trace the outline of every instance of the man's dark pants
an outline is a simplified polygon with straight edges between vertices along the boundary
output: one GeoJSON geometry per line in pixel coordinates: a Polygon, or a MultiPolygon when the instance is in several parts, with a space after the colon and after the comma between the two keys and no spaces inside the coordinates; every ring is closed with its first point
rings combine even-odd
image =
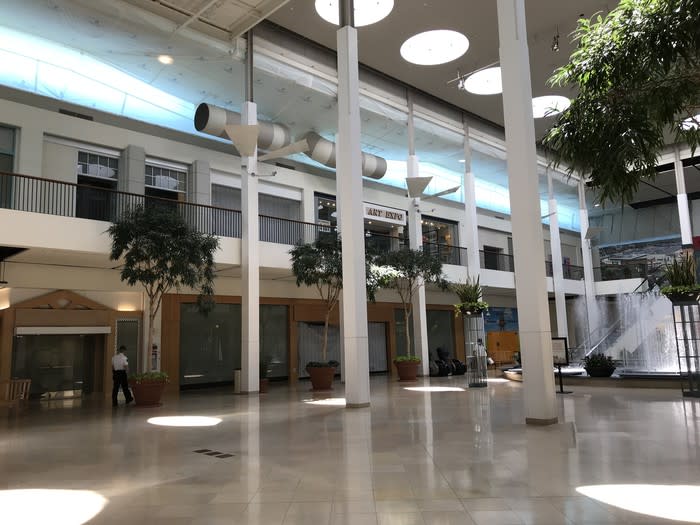
{"type": "Polygon", "coordinates": [[[117,398],[120,387],[126,399],[127,404],[131,402],[133,398],[128,385],[127,372],[124,370],[119,370],[117,371],[113,371],[113,379],[112,402],[113,407],[118,405],[117,398]]]}

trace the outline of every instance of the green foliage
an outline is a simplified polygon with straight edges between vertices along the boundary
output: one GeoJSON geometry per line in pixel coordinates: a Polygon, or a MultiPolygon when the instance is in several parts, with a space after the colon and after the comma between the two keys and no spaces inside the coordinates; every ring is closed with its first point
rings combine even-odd
{"type": "Polygon", "coordinates": [[[478,314],[488,309],[488,304],[482,300],[483,291],[480,285],[480,279],[478,275],[476,278],[467,277],[466,283],[454,284],[450,287],[454,293],[458,295],[461,302],[455,305],[455,314],[466,314],[464,315],[478,314]]]}
{"type": "Polygon", "coordinates": [[[167,373],[159,371],[153,371],[144,373],[131,375],[129,379],[130,382],[138,384],[141,383],[169,383],[169,377],[167,373]]]}
{"type": "Polygon", "coordinates": [[[404,313],[405,335],[407,347],[406,352],[408,356],[412,356],[412,350],[409,326],[409,320],[411,312],[413,296],[422,283],[428,284],[432,283],[444,290],[448,289],[449,285],[442,275],[442,263],[440,259],[429,253],[422,250],[403,249],[403,250],[387,252],[378,256],[372,268],[373,275],[380,288],[394,289],[399,295],[404,313]]]}
{"type": "Polygon", "coordinates": [[[306,364],[306,368],[325,368],[329,367],[336,368],[340,365],[339,361],[331,360],[329,361],[321,361],[323,362],[315,361],[311,361],[306,364]]]}
{"type": "Polygon", "coordinates": [[[154,321],[164,295],[173,289],[188,288],[198,292],[197,304],[201,312],[206,313],[213,308],[214,253],[220,244],[217,238],[197,231],[189,225],[175,208],[152,202],[145,206],[138,206],[125,212],[107,231],[111,238],[110,260],[123,260],[120,278],[131,286],[142,285],[149,299],[149,328],[147,348],[152,348],[155,327],[154,321]]]}
{"type": "Polygon", "coordinates": [[[396,363],[405,362],[417,363],[421,363],[421,358],[416,356],[409,355],[405,355],[403,356],[398,356],[394,358],[394,362],[396,363]]]}
{"type": "Polygon", "coordinates": [[[605,375],[612,374],[616,367],[616,363],[612,358],[601,353],[593,353],[584,357],[583,367],[589,375],[605,375]]]}
{"type": "Polygon", "coordinates": [[[676,142],[687,142],[694,149],[700,141],[700,126],[680,126],[681,122],[698,114],[700,101],[700,23],[700,3],[696,0],[623,0],[608,15],[580,20],[573,37],[578,46],[571,56],[568,64],[557,70],[550,80],[550,84],[577,88],[579,94],[546,135],[544,143],[552,152],[554,165],[562,163],[589,178],[588,185],[598,191],[600,202],[629,201],[635,193],[641,181],[654,179],[657,159],[666,143],[664,134],[671,131],[676,142]]]}
{"type": "Polygon", "coordinates": [[[665,266],[665,278],[671,287],[688,287],[696,285],[696,268],[694,258],[690,254],[685,253],[665,266]]]}
{"type": "Polygon", "coordinates": [[[195,231],[175,209],[161,205],[150,205],[145,207],[139,206],[124,213],[121,218],[108,229],[111,240],[110,260],[123,260],[120,278],[131,286],[141,284],[157,310],[163,295],[174,289],[189,288],[199,292],[198,303],[203,311],[210,310],[213,305],[214,253],[220,244],[216,237],[195,231]]]}

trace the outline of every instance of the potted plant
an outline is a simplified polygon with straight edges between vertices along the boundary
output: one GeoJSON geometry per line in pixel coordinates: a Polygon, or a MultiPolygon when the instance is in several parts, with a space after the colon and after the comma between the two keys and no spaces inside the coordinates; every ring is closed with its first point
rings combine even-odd
{"type": "Polygon", "coordinates": [[[155,330],[155,319],[164,295],[175,289],[192,289],[199,292],[197,302],[200,312],[206,313],[213,308],[214,253],[220,244],[216,237],[199,232],[187,223],[177,210],[154,201],[125,211],[107,231],[111,238],[110,260],[121,261],[120,279],[131,286],[142,285],[148,299],[148,314],[149,326],[147,348],[152,348],[155,330]]]}
{"type": "Polygon", "coordinates": [[[465,283],[452,285],[452,291],[459,297],[460,303],[454,305],[456,315],[479,315],[488,309],[488,304],[482,300],[483,291],[480,285],[480,279],[478,276],[474,279],[468,276],[465,283]]]}
{"type": "Polygon", "coordinates": [[[136,406],[160,406],[161,396],[166,384],[170,381],[167,373],[158,371],[153,371],[140,374],[133,375],[129,378],[130,386],[134,395],[136,406]]]}
{"type": "Polygon", "coordinates": [[[422,250],[403,249],[398,251],[388,252],[379,256],[373,269],[379,287],[391,289],[397,292],[400,299],[403,311],[406,344],[405,355],[397,356],[394,361],[400,381],[415,381],[422,361],[420,356],[414,355],[410,333],[410,321],[414,296],[420,287],[428,283],[433,283],[445,290],[448,286],[442,275],[442,263],[439,258],[422,250]]]}
{"type": "Polygon", "coordinates": [[[696,268],[694,259],[692,255],[687,253],[675,259],[671,263],[666,265],[664,274],[668,284],[660,289],[661,293],[671,300],[673,303],[686,302],[697,302],[700,297],[700,286],[696,282],[696,268]]]}
{"type": "Polygon", "coordinates": [[[591,377],[610,377],[616,369],[616,363],[612,358],[601,353],[593,353],[584,357],[583,367],[588,375],[591,377]]]}
{"type": "MultiPolygon", "coordinates": [[[[294,247],[290,252],[292,263],[292,271],[296,278],[297,286],[307,285],[315,287],[325,307],[324,326],[320,361],[311,361],[306,364],[306,370],[309,374],[313,390],[327,390],[332,389],[332,383],[336,370],[340,363],[334,360],[328,360],[328,331],[331,314],[337,305],[343,285],[342,266],[342,245],[339,235],[323,235],[312,243],[300,244],[294,247]]],[[[374,256],[365,251],[365,265],[367,277],[367,291],[368,299],[373,301],[378,284],[375,279],[371,279],[370,269],[374,256]]]]}

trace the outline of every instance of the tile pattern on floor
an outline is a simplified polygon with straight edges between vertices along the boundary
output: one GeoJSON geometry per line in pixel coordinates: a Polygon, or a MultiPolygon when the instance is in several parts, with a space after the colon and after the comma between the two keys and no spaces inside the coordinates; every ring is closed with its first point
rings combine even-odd
{"type": "MultiPolygon", "coordinates": [[[[681,523],[624,510],[588,498],[575,491],[581,485],[650,483],[698,485],[700,401],[683,400],[678,392],[665,390],[601,389],[578,387],[571,396],[559,397],[560,424],[542,428],[524,425],[522,384],[492,382],[487,389],[467,389],[463,378],[421,379],[421,385],[466,387],[464,391],[415,392],[385,378],[372,377],[372,407],[359,409],[307,404],[314,396],[302,382],[297,389],[275,384],[262,396],[237,396],[224,389],[183,393],[157,409],[122,407],[114,411],[101,400],[87,400],[65,409],[35,404],[19,416],[0,414],[0,492],[13,489],[61,489],[94,491],[108,502],[89,524],[174,525],[414,525],[572,525],[681,523]],[[154,427],[145,421],[151,416],[205,415],[223,419],[214,427],[154,427]],[[221,461],[204,461],[202,445],[234,455],[221,461]]],[[[337,384],[334,392],[321,397],[342,397],[342,387],[337,384]]]]}

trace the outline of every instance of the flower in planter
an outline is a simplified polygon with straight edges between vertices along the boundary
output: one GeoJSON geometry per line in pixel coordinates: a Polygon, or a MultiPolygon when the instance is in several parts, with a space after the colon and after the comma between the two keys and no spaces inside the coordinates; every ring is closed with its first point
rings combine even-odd
{"type": "Polygon", "coordinates": [[[487,310],[489,305],[481,299],[483,294],[478,275],[474,280],[468,276],[465,283],[452,285],[452,291],[457,294],[461,302],[454,305],[455,309],[455,315],[477,315],[482,313],[487,310]]]}

